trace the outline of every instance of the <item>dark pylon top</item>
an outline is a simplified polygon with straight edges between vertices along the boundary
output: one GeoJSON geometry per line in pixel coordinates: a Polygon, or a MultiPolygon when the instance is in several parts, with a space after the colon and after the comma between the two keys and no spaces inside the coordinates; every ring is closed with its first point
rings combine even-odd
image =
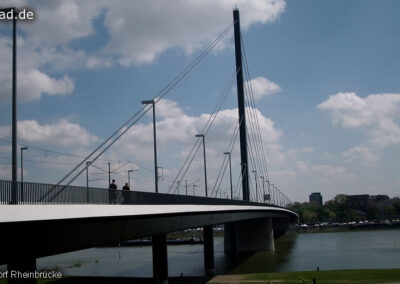
{"type": "Polygon", "coordinates": [[[236,65],[237,83],[238,103],[240,140],[241,166],[242,185],[243,195],[243,200],[250,200],[249,184],[248,173],[248,164],[247,141],[246,128],[245,105],[244,94],[243,77],[242,58],[241,43],[240,22],[239,11],[236,7],[233,11],[234,30],[235,50],[236,65]]]}

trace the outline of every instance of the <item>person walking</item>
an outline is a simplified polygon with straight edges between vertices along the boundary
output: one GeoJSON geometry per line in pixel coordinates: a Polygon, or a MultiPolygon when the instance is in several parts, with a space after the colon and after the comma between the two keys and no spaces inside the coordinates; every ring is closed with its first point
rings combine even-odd
{"type": "Polygon", "coordinates": [[[115,179],[113,179],[111,184],[109,186],[109,204],[116,204],[117,187],[117,185],[115,183],[115,179]]]}
{"type": "Polygon", "coordinates": [[[129,185],[128,184],[127,182],[122,189],[122,190],[129,191],[130,189],[129,185]]]}
{"type": "Polygon", "coordinates": [[[122,189],[123,192],[122,192],[124,199],[124,204],[129,204],[130,202],[130,188],[128,183],[125,183],[125,184],[122,189]]]}

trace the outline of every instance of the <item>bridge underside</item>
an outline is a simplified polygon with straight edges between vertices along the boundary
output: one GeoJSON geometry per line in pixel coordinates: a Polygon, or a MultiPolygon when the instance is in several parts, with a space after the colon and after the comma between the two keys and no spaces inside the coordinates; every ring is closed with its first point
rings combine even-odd
{"type": "Polygon", "coordinates": [[[137,205],[133,206],[113,205],[7,205],[0,208],[0,228],[1,232],[0,243],[3,248],[0,257],[0,263],[5,263],[16,256],[40,257],[82,249],[137,238],[158,235],[190,228],[222,224],[255,219],[272,218],[277,231],[283,232],[288,229],[289,224],[297,221],[296,216],[288,210],[271,207],[228,206],[182,205],[137,205]],[[13,221],[9,222],[4,221],[6,215],[15,216],[13,221]],[[59,215],[63,215],[62,219],[59,215]]]}

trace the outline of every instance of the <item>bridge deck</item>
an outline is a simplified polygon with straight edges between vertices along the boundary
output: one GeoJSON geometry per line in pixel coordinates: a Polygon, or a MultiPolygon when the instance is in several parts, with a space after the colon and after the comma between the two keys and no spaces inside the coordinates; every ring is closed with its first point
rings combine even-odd
{"type": "MultiPolygon", "coordinates": [[[[38,257],[82,249],[109,243],[117,243],[121,241],[142,237],[151,236],[192,228],[262,218],[270,218],[287,220],[284,224],[296,222],[298,216],[289,210],[283,208],[259,206],[221,205],[125,205],[73,204],[69,205],[60,204],[58,205],[0,205],[0,212],[0,239],[0,249],[4,252],[0,256],[0,263],[4,263],[9,258],[16,254],[25,254],[29,251],[31,255],[38,257]]],[[[276,222],[277,226],[282,222],[276,222]]]]}
{"type": "Polygon", "coordinates": [[[145,216],[150,217],[156,215],[175,215],[207,214],[214,213],[212,214],[235,212],[265,212],[286,214],[288,215],[293,214],[289,209],[264,206],[217,205],[179,205],[175,204],[169,205],[111,205],[89,204],[59,204],[57,205],[4,205],[0,206],[0,223],[34,221],[57,220],[67,219],[88,218],[115,217],[133,217],[145,216]]]}
{"type": "Polygon", "coordinates": [[[5,253],[0,254],[0,264],[16,255],[29,253],[33,257],[38,257],[92,247],[108,243],[113,243],[136,238],[157,235],[192,228],[262,218],[272,218],[281,220],[273,225],[287,227],[291,223],[297,222],[298,216],[293,212],[285,208],[274,205],[238,200],[224,199],[168,194],[132,191],[126,192],[95,188],[57,186],[48,184],[18,183],[16,195],[13,196],[11,182],[0,180],[0,229],[0,250],[5,253]],[[16,198],[16,204],[10,204],[13,198],[16,198]]]}

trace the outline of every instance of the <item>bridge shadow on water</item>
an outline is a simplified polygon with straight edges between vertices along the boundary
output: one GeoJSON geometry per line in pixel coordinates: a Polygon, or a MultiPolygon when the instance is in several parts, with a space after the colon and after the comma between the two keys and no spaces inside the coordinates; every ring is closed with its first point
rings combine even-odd
{"type": "Polygon", "coordinates": [[[296,234],[290,231],[289,233],[276,240],[275,241],[275,252],[267,251],[261,251],[253,254],[246,257],[242,256],[240,263],[233,267],[229,274],[240,274],[261,273],[283,271],[285,265],[289,260],[291,256],[292,251],[295,246],[296,242],[296,234]]]}
{"type": "MultiPolygon", "coordinates": [[[[225,266],[223,270],[227,274],[237,274],[260,273],[282,271],[284,268],[285,263],[287,263],[296,242],[296,234],[292,233],[289,233],[275,241],[276,250],[275,252],[265,251],[258,252],[250,255],[241,255],[239,261],[235,263],[225,263],[225,266]]],[[[57,280],[47,283],[57,284],[82,283],[96,284],[123,283],[141,283],[145,284],[150,283],[157,283],[155,280],[149,277],[100,277],[78,276],[72,276],[57,280]]],[[[180,283],[184,284],[189,283],[198,284],[207,282],[214,276],[186,276],[182,275],[181,277],[169,277],[168,282],[171,284],[180,283]]]]}

